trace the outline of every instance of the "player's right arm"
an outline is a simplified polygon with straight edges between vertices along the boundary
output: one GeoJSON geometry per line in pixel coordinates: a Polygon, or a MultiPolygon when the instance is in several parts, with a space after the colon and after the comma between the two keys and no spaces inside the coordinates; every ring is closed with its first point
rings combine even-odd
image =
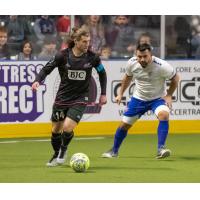
{"type": "Polygon", "coordinates": [[[120,90],[118,95],[115,99],[118,105],[121,103],[122,98],[125,91],[129,86],[133,78],[133,76],[128,76],[126,73],[122,80],[120,90]]]}
{"type": "Polygon", "coordinates": [[[136,58],[132,57],[132,58],[128,60],[126,67],[126,73],[123,78],[121,82],[121,85],[120,90],[116,98],[115,99],[117,104],[119,105],[121,102],[123,95],[125,91],[129,86],[133,78],[133,74],[132,70],[135,62],[137,61],[136,58]]]}
{"type": "Polygon", "coordinates": [[[49,74],[57,67],[62,63],[64,62],[64,56],[63,51],[61,54],[60,52],[50,60],[47,63],[36,76],[36,77],[32,85],[32,90],[37,90],[37,89],[42,81],[45,80],[46,76],[49,74]]]}
{"type": "Polygon", "coordinates": [[[37,90],[38,86],[39,88],[40,83],[37,81],[35,82],[33,82],[32,86],[32,90],[37,90]]]}

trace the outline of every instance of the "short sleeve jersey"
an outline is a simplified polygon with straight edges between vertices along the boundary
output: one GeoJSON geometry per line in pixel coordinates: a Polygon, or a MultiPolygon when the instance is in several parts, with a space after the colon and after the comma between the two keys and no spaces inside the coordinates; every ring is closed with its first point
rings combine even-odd
{"type": "Polygon", "coordinates": [[[144,69],[139,62],[138,62],[136,57],[132,57],[127,63],[126,72],[127,76],[133,76],[133,80],[135,81],[135,86],[133,94],[133,97],[143,100],[147,101],[159,98],[165,95],[166,95],[166,80],[169,80],[174,77],[176,73],[173,67],[167,62],[161,59],[154,56],[152,56],[152,63],[148,64],[144,69]]]}

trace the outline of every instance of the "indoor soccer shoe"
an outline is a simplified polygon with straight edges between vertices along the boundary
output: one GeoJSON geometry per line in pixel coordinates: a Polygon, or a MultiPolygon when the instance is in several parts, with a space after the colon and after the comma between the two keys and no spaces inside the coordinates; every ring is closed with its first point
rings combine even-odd
{"type": "Polygon", "coordinates": [[[59,155],[55,154],[54,154],[47,164],[46,165],[46,166],[51,167],[57,166],[58,165],[57,160],[57,156],[59,155]]]}
{"type": "Polygon", "coordinates": [[[157,155],[156,158],[159,159],[165,158],[170,156],[171,152],[169,149],[168,149],[163,148],[159,150],[157,155]]]}
{"type": "Polygon", "coordinates": [[[67,152],[65,151],[61,151],[61,150],[60,148],[59,154],[56,160],[57,164],[61,165],[64,164],[65,160],[66,160],[66,156],[67,152]]]}
{"type": "Polygon", "coordinates": [[[114,149],[110,149],[110,150],[104,153],[103,153],[101,157],[104,158],[114,158],[118,157],[118,153],[116,153],[112,150],[114,149]]]}

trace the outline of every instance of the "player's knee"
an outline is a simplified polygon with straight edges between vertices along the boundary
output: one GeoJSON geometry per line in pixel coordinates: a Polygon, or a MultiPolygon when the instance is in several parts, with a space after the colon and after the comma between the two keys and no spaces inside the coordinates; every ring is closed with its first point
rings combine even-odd
{"type": "Polygon", "coordinates": [[[132,125],[122,122],[121,123],[119,127],[120,127],[120,128],[125,130],[128,131],[131,127],[132,125]]]}
{"type": "Polygon", "coordinates": [[[66,132],[72,132],[74,128],[71,126],[67,126],[69,127],[63,127],[63,131],[66,132]]]}
{"type": "Polygon", "coordinates": [[[52,132],[57,133],[61,133],[62,131],[62,126],[58,123],[53,123],[52,126],[52,132]]]}
{"type": "Polygon", "coordinates": [[[63,131],[66,132],[72,132],[78,124],[77,122],[69,118],[66,118],[63,125],[63,131]]]}
{"type": "Polygon", "coordinates": [[[63,129],[64,132],[72,132],[74,130],[75,126],[75,125],[71,123],[66,123],[68,124],[64,124],[63,129]]]}
{"type": "Polygon", "coordinates": [[[160,111],[158,114],[158,119],[160,120],[164,120],[165,121],[169,120],[169,113],[166,111],[160,111]]]}

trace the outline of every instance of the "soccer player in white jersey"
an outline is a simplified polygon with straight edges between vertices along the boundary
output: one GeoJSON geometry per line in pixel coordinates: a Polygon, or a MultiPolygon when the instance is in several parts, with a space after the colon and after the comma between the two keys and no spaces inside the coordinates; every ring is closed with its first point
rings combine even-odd
{"type": "Polygon", "coordinates": [[[139,44],[136,49],[136,57],[132,57],[127,63],[126,73],[122,80],[121,88],[117,97],[116,98],[116,102],[120,104],[125,91],[129,86],[132,80],[136,81],[135,82],[135,89],[132,97],[128,105],[126,110],[123,115],[122,121],[115,134],[113,147],[109,151],[102,154],[102,157],[108,158],[117,157],[119,149],[123,141],[127,135],[128,131],[131,127],[143,114],[149,110],[152,110],[157,117],[159,121],[157,132],[158,136],[158,148],[157,157],[158,159],[163,158],[170,156],[171,152],[169,149],[166,149],[165,144],[168,133],[169,125],[169,115],[170,109],[172,105],[172,93],[176,90],[179,81],[179,77],[174,69],[170,64],[163,60],[152,55],[151,50],[151,45],[144,43],[146,44],[139,44]],[[166,80],[170,80],[169,90],[166,90],[166,80]]]}

